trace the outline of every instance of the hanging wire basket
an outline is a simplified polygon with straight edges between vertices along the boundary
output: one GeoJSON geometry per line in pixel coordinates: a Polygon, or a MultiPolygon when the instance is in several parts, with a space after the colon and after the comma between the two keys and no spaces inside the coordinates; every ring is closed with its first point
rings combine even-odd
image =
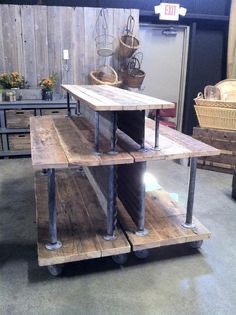
{"type": "Polygon", "coordinates": [[[98,55],[103,57],[107,57],[112,55],[114,51],[114,36],[108,33],[108,27],[105,9],[101,9],[97,18],[96,25],[96,32],[97,34],[95,38],[97,53],[98,55]]]}

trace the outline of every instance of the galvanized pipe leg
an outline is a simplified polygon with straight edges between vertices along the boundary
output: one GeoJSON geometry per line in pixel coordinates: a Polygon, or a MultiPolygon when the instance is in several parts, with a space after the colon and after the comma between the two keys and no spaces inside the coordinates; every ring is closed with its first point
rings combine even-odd
{"type": "Polygon", "coordinates": [[[186,220],[184,224],[182,225],[186,228],[193,228],[196,226],[192,223],[193,209],[194,198],[195,184],[196,177],[197,163],[197,159],[196,157],[192,157],[190,161],[190,170],[189,187],[188,194],[187,209],[186,220]]]}
{"type": "Polygon", "coordinates": [[[99,149],[100,151],[99,142],[99,121],[100,117],[99,112],[95,112],[95,152],[98,154],[100,154],[99,149]]]}
{"type": "Polygon", "coordinates": [[[154,150],[158,150],[156,151],[160,150],[159,145],[159,132],[160,116],[160,110],[158,109],[156,110],[155,125],[155,143],[154,150]]]}
{"type": "Polygon", "coordinates": [[[70,102],[70,96],[68,92],[67,93],[67,108],[68,116],[71,117],[71,113],[70,102]]]}
{"type": "Polygon", "coordinates": [[[81,111],[80,102],[78,99],[77,104],[77,113],[79,117],[81,115],[81,111]]]}
{"type": "Polygon", "coordinates": [[[142,174],[141,178],[140,189],[138,193],[139,194],[140,206],[140,211],[138,223],[137,222],[138,228],[135,234],[139,236],[144,236],[148,234],[148,230],[146,229],[145,228],[145,184],[143,178],[146,171],[146,162],[140,162],[141,168],[142,168],[141,172],[142,174]]]}
{"type": "Polygon", "coordinates": [[[109,172],[108,179],[108,190],[107,211],[107,235],[103,237],[106,240],[113,240],[117,237],[115,233],[116,226],[117,222],[117,211],[116,202],[117,190],[116,175],[117,177],[116,171],[116,167],[115,165],[111,165],[107,167],[109,172]]]}
{"type": "Polygon", "coordinates": [[[139,151],[141,152],[145,152],[146,151],[145,148],[145,110],[142,110],[143,122],[144,120],[143,130],[142,130],[143,132],[141,142],[139,151]]]}
{"type": "Polygon", "coordinates": [[[48,169],[48,199],[49,219],[49,230],[50,242],[46,244],[46,248],[49,250],[54,250],[58,249],[62,247],[62,243],[57,239],[57,224],[56,201],[55,180],[55,169],[48,169]]]}
{"type": "Polygon", "coordinates": [[[111,151],[109,151],[109,154],[117,154],[118,152],[116,151],[117,139],[117,112],[112,112],[112,129],[111,146],[111,151]]]}

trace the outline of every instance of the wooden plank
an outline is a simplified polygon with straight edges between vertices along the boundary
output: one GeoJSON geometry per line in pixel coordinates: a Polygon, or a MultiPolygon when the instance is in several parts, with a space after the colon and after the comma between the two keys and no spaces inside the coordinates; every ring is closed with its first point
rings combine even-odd
{"type": "Polygon", "coordinates": [[[7,5],[3,5],[2,7],[1,5],[2,21],[2,33],[4,37],[3,44],[4,51],[5,67],[5,71],[10,72],[17,71],[18,69],[17,51],[16,42],[16,31],[15,13],[14,6],[7,5]]]}
{"type": "Polygon", "coordinates": [[[61,249],[54,251],[49,251],[45,248],[45,244],[48,240],[48,225],[47,202],[47,177],[38,174],[36,178],[36,196],[37,214],[38,236],[38,260],[40,266],[44,266],[88,259],[130,252],[130,246],[124,235],[120,229],[118,229],[118,236],[116,240],[111,242],[103,240],[106,230],[106,218],[98,202],[97,198],[90,185],[87,179],[78,172],[68,170],[66,171],[57,171],[56,176],[57,192],[56,190],[57,202],[58,224],[58,237],[62,242],[63,245],[61,249]]]}
{"type": "Polygon", "coordinates": [[[72,35],[72,42],[73,50],[71,51],[72,57],[73,66],[72,68],[74,80],[74,84],[84,84],[88,83],[88,78],[86,79],[87,74],[85,71],[85,58],[86,52],[85,47],[86,46],[81,43],[85,43],[85,31],[84,18],[85,20],[84,13],[84,8],[80,7],[76,7],[74,12],[72,26],[73,30],[72,35]]]}
{"type": "Polygon", "coordinates": [[[160,125],[160,151],[153,150],[154,146],[155,134],[155,122],[150,119],[146,118],[145,135],[145,144],[146,152],[141,152],[137,151],[140,147],[137,143],[123,133],[118,131],[118,144],[131,154],[134,158],[136,162],[152,160],[167,159],[178,159],[190,157],[195,157],[208,156],[219,155],[220,151],[210,146],[172,129],[165,126],[160,125]]]}
{"type": "Polygon", "coordinates": [[[224,173],[233,174],[234,170],[235,169],[231,166],[222,164],[212,165],[216,163],[209,162],[208,161],[209,165],[207,163],[201,164],[204,162],[200,161],[199,160],[198,167],[198,168],[212,171],[220,172],[224,173]]]}
{"type": "Polygon", "coordinates": [[[97,58],[95,39],[96,34],[95,33],[95,28],[98,12],[101,10],[98,8],[94,8],[84,7],[84,29],[85,35],[84,40],[85,41],[80,44],[83,45],[85,49],[84,59],[85,79],[86,84],[91,82],[90,81],[89,74],[96,69],[96,56],[97,58]]]}
{"type": "Polygon", "coordinates": [[[111,155],[107,153],[110,149],[110,142],[101,135],[100,142],[101,146],[101,152],[106,152],[100,155],[96,154],[94,147],[94,129],[92,125],[87,122],[84,118],[77,117],[72,119],[68,117],[63,117],[59,118],[54,117],[53,120],[56,131],[62,147],[66,155],[69,162],[69,166],[77,166],[81,165],[88,166],[109,165],[120,164],[133,163],[133,158],[127,153],[122,150],[118,147],[117,150],[119,153],[115,155],[111,155]]]}
{"type": "Polygon", "coordinates": [[[63,7],[58,7],[48,6],[47,9],[47,23],[48,27],[47,31],[48,45],[48,75],[51,75],[52,73],[56,73],[58,78],[58,81],[56,87],[56,91],[57,93],[61,92],[60,89],[60,84],[62,81],[62,70],[63,72],[62,65],[62,30],[61,11],[65,10],[64,9],[63,7]]]}
{"type": "Polygon", "coordinates": [[[234,131],[222,130],[212,129],[206,128],[194,127],[193,131],[193,135],[198,137],[209,138],[218,140],[233,141],[233,142],[236,141],[236,132],[234,131]]]}
{"type": "Polygon", "coordinates": [[[146,193],[146,208],[145,227],[148,229],[149,233],[142,237],[138,236],[134,233],[136,230],[136,226],[121,202],[118,199],[118,217],[122,227],[124,230],[131,244],[134,251],[139,250],[154,248],[162,246],[184,243],[201,240],[208,239],[210,238],[210,233],[194,216],[193,221],[196,226],[194,229],[185,229],[182,225],[185,221],[185,217],[183,209],[170,199],[170,197],[164,192],[157,191],[154,193],[146,193]]]}
{"type": "MultiPolygon", "coordinates": [[[[71,63],[71,58],[74,56],[72,55],[74,47],[73,48],[72,37],[72,33],[74,32],[73,25],[73,20],[74,16],[75,8],[69,7],[64,7],[63,10],[60,10],[61,28],[61,50],[62,70],[62,82],[64,82],[67,84],[73,84],[74,82],[73,73],[72,69],[68,69],[70,70],[66,72],[65,65],[64,63],[63,65],[63,58],[62,54],[63,50],[68,50],[70,58],[68,62],[71,63]]],[[[70,65],[70,67],[71,68],[72,65],[70,65]]]]}
{"type": "Polygon", "coordinates": [[[48,72],[49,65],[48,64],[48,28],[50,28],[50,23],[48,26],[47,15],[47,7],[45,6],[33,6],[32,8],[34,16],[34,21],[35,43],[35,49],[36,67],[37,79],[37,83],[43,78],[44,78],[48,77],[49,73],[48,72]]]}
{"type": "Polygon", "coordinates": [[[34,13],[31,6],[22,6],[21,11],[22,20],[21,18],[22,26],[22,37],[23,43],[24,57],[25,75],[26,79],[30,80],[30,85],[36,87],[38,83],[37,81],[36,60],[35,41],[34,20],[34,13]]]}
{"type": "MultiPolygon", "coordinates": [[[[0,36],[0,73],[2,73],[6,72],[5,63],[4,49],[4,45],[3,36],[0,36]]],[[[3,34],[3,20],[2,18],[3,12],[4,11],[0,10],[0,34],[3,34]]],[[[3,5],[2,6],[3,8],[3,5]]]]}
{"type": "Polygon", "coordinates": [[[138,110],[168,108],[173,108],[174,104],[166,101],[140,94],[129,91],[124,90],[114,87],[102,85],[98,86],[89,85],[91,86],[62,85],[62,88],[67,91],[77,99],[86,104],[92,109],[98,111],[109,111],[132,110],[138,110]]]}
{"type": "Polygon", "coordinates": [[[68,161],[65,154],[62,149],[57,136],[53,123],[51,116],[45,116],[43,117],[30,117],[30,126],[31,146],[32,164],[34,169],[51,168],[59,168],[68,167],[68,161]]]}
{"type": "Polygon", "coordinates": [[[213,146],[217,148],[217,149],[229,151],[235,151],[236,153],[236,132],[232,131],[232,132],[223,131],[210,129],[201,128],[197,128],[195,127],[193,131],[193,137],[205,143],[213,146]]]}

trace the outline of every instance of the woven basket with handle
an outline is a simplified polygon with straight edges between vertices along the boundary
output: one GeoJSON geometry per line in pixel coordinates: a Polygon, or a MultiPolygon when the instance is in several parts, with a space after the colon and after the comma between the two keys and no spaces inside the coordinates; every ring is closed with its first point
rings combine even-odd
{"type": "Polygon", "coordinates": [[[99,85],[103,85],[120,86],[122,82],[118,80],[118,76],[117,73],[111,66],[107,65],[102,65],[104,66],[100,66],[97,70],[90,72],[90,79],[92,84],[99,85]]]}

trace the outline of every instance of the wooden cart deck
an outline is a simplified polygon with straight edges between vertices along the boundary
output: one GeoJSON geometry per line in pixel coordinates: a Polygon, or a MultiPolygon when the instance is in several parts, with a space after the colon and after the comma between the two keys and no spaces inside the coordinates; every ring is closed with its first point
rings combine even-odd
{"type": "Polygon", "coordinates": [[[144,236],[139,236],[135,234],[136,228],[135,224],[132,219],[119,200],[118,201],[118,208],[119,210],[118,217],[122,227],[134,251],[159,247],[169,245],[184,243],[203,240],[210,238],[210,232],[193,216],[193,222],[195,227],[191,229],[182,227],[182,225],[185,221],[185,216],[186,210],[182,209],[176,202],[171,199],[168,193],[163,190],[146,193],[145,202],[146,206],[145,213],[145,226],[148,231],[148,234],[144,236]]]}
{"type": "Polygon", "coordinates": [[[103,237],[106,233],[106,217],[101,207],[95,194],[86,177],[81,172],[73,170],[64,170],[56,172],[56,181],[57,211],[58,217],[57,221],[58,227],[58,239],[62,242],[63,246],[59,249],[55,251],[50,251],[45,248],[45,244],[49,241],[48,222],[48,204],[47,181],[47,177],[38,172],[35,177],[37,222],[38,230],[38,261],[40,266],[45,266],[83,260],[127,253],[131,251],[130,244],[122,231],[119,227],[117,232],[118,236],[116,240],[112,241],[106,241],[103,237]]]}
{"type": "Polygon", "coordinates": [[[209,156],[219,155],[220,151],[208,145],[165,126],[161,126],[160,131],[160,151],[153,150],[153,142],[155,130],[154,125],[154,121],[146,118],[146,125],[145,134],[146,132],[145,152],[138,152],[140,146],[129,137],[118,129],[118,146],[117,148],[118,154],[114,155],[107,154],[110,147],[110,141],[101,135],[100,144],[101,152],[106,152],[100,155],[96,154],[94,147],[94,127],[83,117],[77,117],[72,119],[64,116],[58,117],[46,116],[44,117],[31,117],[31,132],[32,164],[35,169],[50,168],[63,168],[83,166],[115,165],[120,164],[127,164],[144,161],[155,160],[176,159],[192,157],[209,156]]]}

